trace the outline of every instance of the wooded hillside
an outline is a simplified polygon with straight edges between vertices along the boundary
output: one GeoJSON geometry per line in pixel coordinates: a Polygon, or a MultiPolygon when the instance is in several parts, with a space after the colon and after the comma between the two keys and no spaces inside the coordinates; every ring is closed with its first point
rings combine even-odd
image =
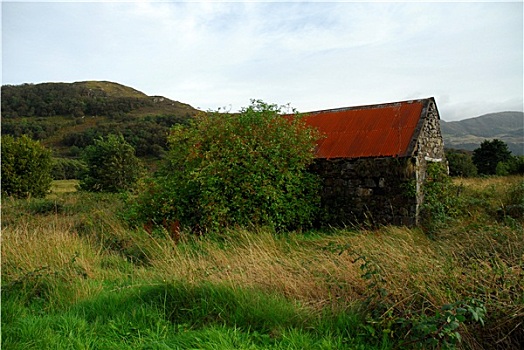
{"type": "Polygon", "coordinates": [[[193,116],[199,111],[189,105],[159,96],[149,96],[132,88],[111,82],[97,81],[71,83],[52,83],[13,85],[2,86],[2,134],[17,136],[25,134],[36,140],[41,140],[43,144],[53,149],[57,156],[76,156],[81,149],[92,143],[96,137],[119,132],[135,147],[138,156],[144,157],[148,156],[159,157],[166,148],[166,138],[169,128],[174,124],[187,122],[188,118],[193,116]]]}

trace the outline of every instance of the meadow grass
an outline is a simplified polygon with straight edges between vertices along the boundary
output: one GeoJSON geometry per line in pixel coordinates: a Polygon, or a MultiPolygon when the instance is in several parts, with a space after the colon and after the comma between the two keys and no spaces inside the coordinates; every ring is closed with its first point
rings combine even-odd
{"type": "Polygon", "coordinates": [[[78,190],[79,182],[78,180],[54,180],[51,185],[51,190],[52,194],[57,195],[63,193],[75,192],[78,190]]]}
{"type": "Polygon", "coordinates": [[[285,349],[381,349],[417,347],[430,338],[413,336],[420,325],[441,326],[436,316],[442,307],[462,300],[466,306],[472,299],[479,300],[487,309],[483,326],[478,322],[461,322],[459,330],[463,340],[458,346],[475,349],[519,347],[524,341],[524,237],[521,218],[499,216],[509,191],[523,182],[522,176],[473,180],[455,180],[463,186],[456,191],[464,201],[459,214],[429,237],[422,229],[390,226],[373,229],[345,228],[276,234],[267,229],[233,229],[221,234],[198,237],[186,231],[176,243],[165,231],[157,230],[150,234],[139,228],[130,228],[120,219],[126,205],[122,195],[57,192],[45,199],[15,200],[4,197],[2,206],[2,347],[8,349],[285,349]]]}

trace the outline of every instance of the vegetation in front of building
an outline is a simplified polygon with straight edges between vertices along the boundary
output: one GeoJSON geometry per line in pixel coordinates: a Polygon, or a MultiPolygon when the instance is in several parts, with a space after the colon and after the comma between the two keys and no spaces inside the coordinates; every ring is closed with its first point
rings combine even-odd
{"type": "Polygon", "coordinates": [[[157,224],[167,221],[178,220],[183,226],[197,228],[205,231],[216,231],[229,227],[268,226],[276,230],[291,229],[310,226],[315,218],[320,199],[318,190],[319,182],[316,176],[306,170],[313,160],[315,143],[319,136],[315,130],[306,126],[300,115],[295,113],[289,118],[283,118],[281,107],[253,100],[251,105],[234,114],[217,111],[198,115],[189,126],[180,126],[173,129],[169,139],[171,147],[164,166],[151,181],[146,182],[129,214],[131,220],[140,224],[152,221],[157,224]]]}
{"type": "Polygon", "coordinates": [[[73,347],[129,349],[136,348],[227,348],[280,349],[315,348],[337,349],[450,348],[518,348],[522,346],[523,278],[523,216],[510,216],[507,207],[521,203],[523,178],[513,176],[454,180],[447,184],[462,204],[445,225],[435,225],[431,236],[420,228],[384,227],[371,230],[353,228],[282,232],[277,235],[267,228],[229,229],[225,233],[197,236],[185,229],[177,242],[161,229],[149,233],[141,228],[132,229],[119,217],[126,204],[126,197],[119,193],[62,192],[40,199],[3,198],[2,239],[2,347],[13,349],[64,349],[73,347]]]}

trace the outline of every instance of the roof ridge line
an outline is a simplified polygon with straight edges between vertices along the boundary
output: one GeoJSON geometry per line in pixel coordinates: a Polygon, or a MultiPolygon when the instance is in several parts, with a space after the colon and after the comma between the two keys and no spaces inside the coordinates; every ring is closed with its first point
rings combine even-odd
{"type": "Polygon", "coordinates": [[[408,100],[375,104],[371,104],[355,106],[345,107],[340,107],[331,109],[327,109],[312,111],[305,112],[302,114],[316,114],[328,112],[336,112],[353,110],[372,109],[388,107],[400,104],[420,103],[429,100],[434,100],[434,97],[426,97],[428,98],[423,98],[408,100]]]}

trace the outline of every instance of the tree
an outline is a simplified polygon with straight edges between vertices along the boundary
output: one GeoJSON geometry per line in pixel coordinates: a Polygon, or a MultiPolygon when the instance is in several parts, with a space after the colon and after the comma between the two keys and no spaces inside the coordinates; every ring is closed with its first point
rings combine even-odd
{"type": "Polygon", "coordinates": [[[473,163],[471,154],[462,151],[452,150],[446,150],[446,158],[448,162],[449,168],[449,172],[450,176],[473,177],[477,175],[477,169],[474,163],[473,163]]]}
{"type": "Polygon", "coordinates": [[[499,162],[505,162],[509,161],[511,157],[511,153],[508,149],[507,144],[502,141],[497,139],[490,140],[486,140],[481,143],[480,147],[474,150],[473,155],[473,162],[476,166],[478,170],[479,174],[492,175],[496,174],[496,169],[499,162]]]}
{"type": "Polygon", "coordinates": [[[505,176],[506,175],[524,174],[524,156],[512,156],[507,161],[498,163],[496,169],[496,174],[505,176]]]}
{"type": "Polygon", "coordinates": [[[47,149],[38,142],[24,135],[16,139],[8,135],[3,135],[1,141],[2,148],[1,151],[1,177],[2,193],[9,196],[13,196],[18,198],[29,197],[43,197],[49,192],[52,180],[51,172],[52,168],[52,162],[51,151],[47,149]]]}
{"type": "Polygon", "coordinates": [[[132,189],[136,184],[142,173],[143,168],[140,160],[136,157],[134,148],[128,143],[124,139],[122,135],[108,135],[106,138],[101,137],[95,140],[93,145],[88,146],[85,150],[83,156],[84,161],[87,165],[87,171],[82,174],[80,184],[81,189],[94,192],[119,192],[132,189]]]}
{"type": "Polygon", "coordinates": [[[53,160],[52,175],[53,179],[58,180],[78,179],[81,175],[87,171],[87,166],[81,160],[65,158],[54,158],[53,160]]]}
{"type": "Polygon", "coordinates": [[[319,205],[318,178],[306,170],[313,160],[315,146],[319,136],[317,131],[306,126],[301,116],[295,112],[291,117],[283,117],[281,107],[253,100],[250,106],[241,110],[238,114],[225,113],[218,111],[199,114],[189,126],[178,125],[173,128],[169,138],[170,148],[166,164],[139,200],[141,209],[135,212],[149,214],[143,220],[152,220],[159,223],[168,219],[180,221],[181,225],[198,226],[206,230],[216,230],[230,226],[266,225],[279,230],[299,227],[311,224],[319,205]]]}

